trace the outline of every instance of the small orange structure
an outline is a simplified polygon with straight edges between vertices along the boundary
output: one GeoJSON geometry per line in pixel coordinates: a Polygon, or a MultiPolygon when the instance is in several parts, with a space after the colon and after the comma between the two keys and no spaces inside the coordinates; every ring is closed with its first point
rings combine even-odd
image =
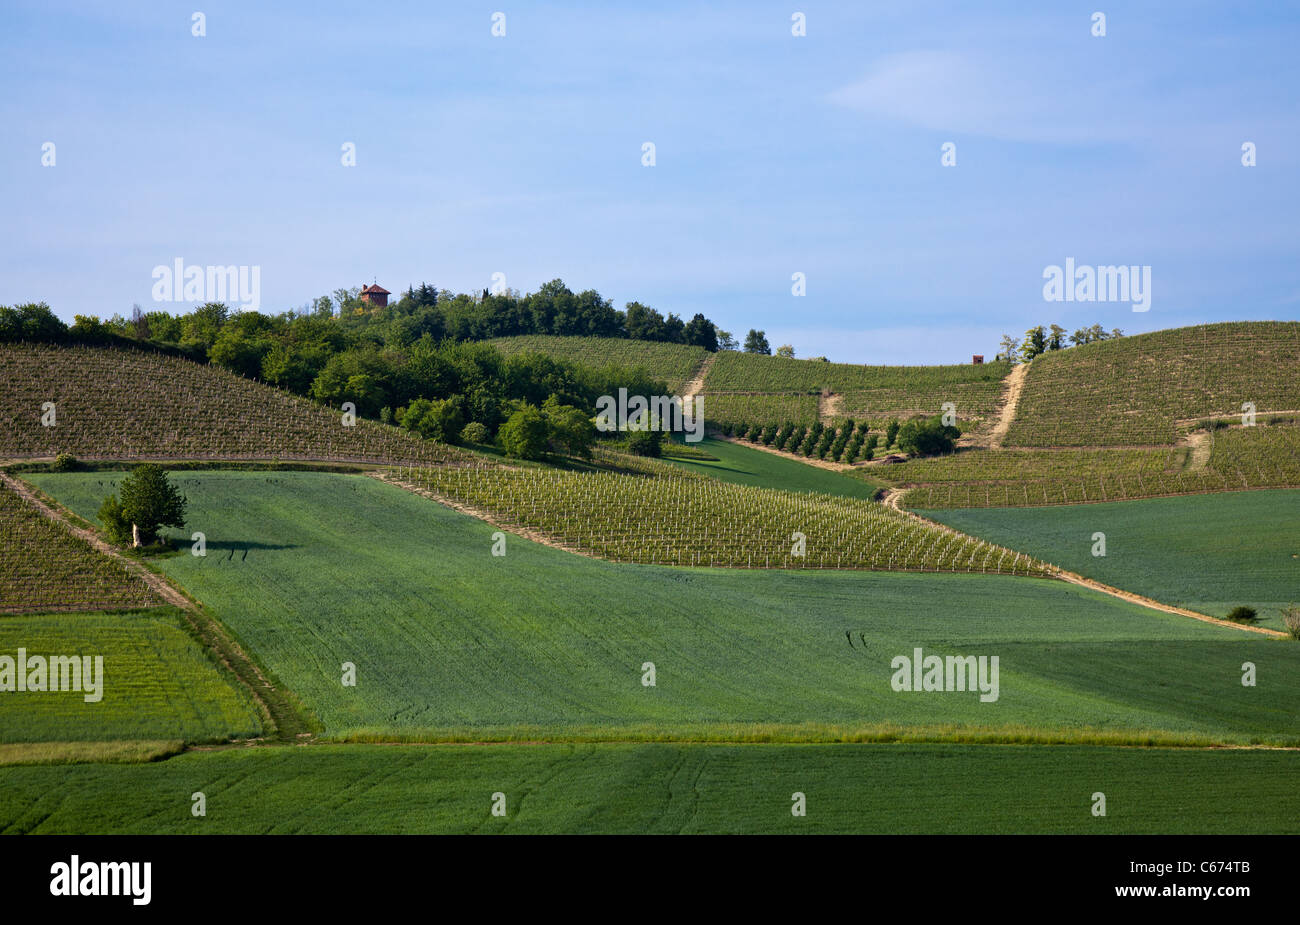
{"type": "Polygon", "coordinates": [[[391,293],[387,290],[380,287],[376,283],[364,287],[361,291],[360,299],[377,307],[387,307],[388,297],[391,293]]]}
{"type": "Polygon", "coordinates": [[[984,355],[973,355],[972,362],[975,365],[982,365],[984,362],[984,355]]]}

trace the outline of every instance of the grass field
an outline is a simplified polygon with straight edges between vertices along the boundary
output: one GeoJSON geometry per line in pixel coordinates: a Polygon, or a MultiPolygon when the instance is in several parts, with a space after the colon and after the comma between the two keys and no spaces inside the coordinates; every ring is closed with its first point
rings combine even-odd
{"type": "Polygon", "coordinates": [[[828,470],[724,440],[707,437],[694,445],[717,457],[717,461],[668,459],[674,465],[730,483],[790,491],[813,492],[866,499],[873,497],[878,486],[863,478],[850,478],[828,470]]]}
{"type": "Polygon", "coordinates": [[[83,742],[125,739],[178,739],[194,742],[210,742],[259,734],[261,726],[254,705],[244,692],[231,685],[180,624],[181,613],[171,608],[140,613],[81,613],[0,617],[0,655],[16,657],[18,647],[26,648],[28,656],[103,656],[102,700],[87,703],[81,691],[8,691],[0,694],[0,742],[83,742]]]}
{"type": "MultiPolygon", "coordinates": [[[[1193,741],[1300,741],[1299,647],[1155,612],[1059,582],[998,576],[695,570],[621,565],[583,558],[510,536],[505,557],[490,556],[494,528],[371,478],[317,473],[204,473],[175,476],[192,503],[188,528],[207,532],[209,557],[175,556],[161,567],[205,603],[319,716],[330,734],[363,738],[371,734],[437,738],[632,738],[788,736],[832,740],[891,725],[954,736],[1063,737],[1084,742],[1146,729],[1193,741]],[[902,694],[889,688],[891,658],[919,646],[933,653],[999,655],[1001,662],[1001,699],[984,704],[973,694],[902,694]],[[1238,668],[1247,658],[1259,664],[1259,687],[1242,688],[1238,668]],[[357,686],[341,685],[341,664],[357,665],[357,686]],[[642,687],[642,665],[656,664],[657,686],[642,687]]],[[[42,488],[80,512],[98,505],[94,475],[48,474],[35,478],[42,488]]]]}
{"type": "Polygon", "coordinates": [[[966,532],[1018,549],[1104,583],[1220,617],[1239,604],[1256,606],[1265,626],[1282,629],[1278,609],[1290,602],[1300,603],[1300,490],[1240,492],[1088,505],[1024,509],[934,510],[917,512],[966,532]],[[1106,556],[1092,556],[1094,532],[1106,534],[1106,556]]]}
{"type": "Polygon", "coordinates": [[[538,745],[534,746],[334,747],[229,750],[185,755],[152,765],[0,768],[0,833],[539,833],[1086,833],[1300,833],[1300,798],[1294,785],[1296,757],[1289,753],[1055,747],[869,746],[538,745]],[[191,816],[191,794],[206,794],[206,817],[191,816]],[[1107,816],[1091,816],[1092,793],[1106,794],[1107,816]],[[805,794],[807,816],[792,816],[792,793],[805,794]],[[505,794],[505,817],[490,815],[493,793],[505,794]]]}

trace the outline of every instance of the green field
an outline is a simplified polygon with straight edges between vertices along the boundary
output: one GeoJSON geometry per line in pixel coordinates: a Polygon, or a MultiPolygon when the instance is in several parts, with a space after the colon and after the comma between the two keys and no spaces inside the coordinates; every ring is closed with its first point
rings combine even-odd
{"type": "Polygon", "coordinates": [[[250,698],[228,681],[180,623],[181,612],[169,608],[142,613],[78,613],[0,617],[0,655],[16,657],[18,647],[26,648],[28,656],[103,656],[102,700],[87,703],[80,691],[8,691],[0,693],[0,742],[81,742],[126,739],[174,739],[192,742],[211,742],[260,734],[260,721],[250,698]]]}
{"type": "Polygon", "coordinates": [[[725,440],[707,437],[694,445],[717,457],[717,461],[677,459],[665,459],[674,465],[730,483],[802,492],[814,492],[866,499],[871,499],[878,487],[865,478],[853,479],[822,468],[725,440]]]}
{"type": "Polygon", "coordinates": [[[1262,625],[1281,629],[1279,609],[1290,602],[1300,603],[1300,490],[1242,492],[1097,504],[1024,509],[1010,508],[917,511],[922,515],[995,542],[1007,545],[1107,584],[1220,617],[1234,606],[1245,604],[1258,608],[1262,625]],[[1106,534],[1106,556],[1093,557],[1093,532],[1106,534]]]}
{"type": "Polygon", "coordinates": [[[655,745],[424,746],[330,746],[191,753],[153,765],[0,768],[0,833],[596,833],[1226,833],[1300,833],[1300,798],[1294,785],[1298,761],[1293,753],[1010,746],[721,746],[655,745]],[[1107,816],[1091,816],[1092,793],[1106,794],[1107,816]],[[206,795],[206,817],[190,815],[192,793],[206,795]],[[791,815],[793,793],[805,794],[807,816],[791,815]],[[505,817],[490,815],[493,793],[505,794],[505,817]]]}
{"type": "MultiPolygon", "coordinates": [[[[323,722],[329,735],[446,738],[842,738],[879,736],[883,727],[937,736],[1106,741],[1106,735],[1147,742],[1138,729],[1191,740],[1300,742],[1300,689],[1290,682],[1300,667],[1300,647],[1159,613],[1060,582],[995,576],[671,569],[593,561],[510,536],[505,557],[490,556],[493,527],[371,478],[313,473],[177,473],[174,477],[192,503],[187,528],[207,533],[209,557],[177,556],[160,561],[164,570],[211,608],[323,722]],[[919,646],[934,654],[997,654],[1001,660],[1001,699],[983,704],[975,694],[901,694],[889,688],[891,658],[919,646]],[[1245,659],[1259,664],[1259,687],[1242,688],[1238,668],[1245,659]],[[655,662],[658,686],[642,687],[641,664],[655,662]],[[341,685],[341,664],[357,665],[357,686],[341,685]]],[[[83,515],[98,506],[97,474],[46,474],[34,480],[83,515]]]]}

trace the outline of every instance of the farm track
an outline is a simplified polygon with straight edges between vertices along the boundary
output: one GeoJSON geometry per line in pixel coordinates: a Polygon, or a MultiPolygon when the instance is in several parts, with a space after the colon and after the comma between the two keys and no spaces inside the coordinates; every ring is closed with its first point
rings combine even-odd
{"type": "Polygon", "coordinates": [[[1014,418],[1019,404],[1028,370],[1030,364],[1018,364],[1013,367],[1006,379],[1006,389],[1005,396],[996,421],[987,438],[987,445],[992,449],[1001,449],[1014,418]]]}
{"type": "Polygon", "coordinates": [[[842,394],[824,392],[818,395],[818,417],[825,424],[829,424],[842,414],[842,409],[844,398],[842,394]]]}
{"type": "Polygon", "coordinates": [[[310,735],[308,721],[299,714],[283,691],[278,691],[256,664],[218,621],[161,575],[149,569],[141,562],[124,555],[92,531],[78,526],[62,511],[46,502],[26,483],[0,470],[0,481],[29,503],[42,515],[59,524],[103,554],[113,559],[138,576],[165,601],[181,610],[194,633],[216,658],[239,682],[258,706],[259,713],[270,726],[266,733],[285,741],[300,740],[310,735]]]}
{"type": "Polygon", "coordinates": [[[683,387],[682,393],[683,397],[693,397],[701,393],[705,387],[705,382],[709,371],[716,357],[716,353],[709,353],[701,362],[695,371],[693,376],[683,387]]]}
{"type": "MultiPolygon", "coordinates": [[[[1277,638],[1286,638],[1287,634],[1281,631],[1235,623],[1190,610],[1169,605],[1148,597],[1111,586],[1050,564],[1055,570],[1055,577],[1072,584],[1088,588],[1128,602],[1173,615],[1182,616],[1225,627],[1277,638]]],[[[891,488],[885,490],[881,502],[914,519],[953,533],[961,533],[944,524],[923,517],[902,507],[900,501],[907,491],[891,488]]]]}

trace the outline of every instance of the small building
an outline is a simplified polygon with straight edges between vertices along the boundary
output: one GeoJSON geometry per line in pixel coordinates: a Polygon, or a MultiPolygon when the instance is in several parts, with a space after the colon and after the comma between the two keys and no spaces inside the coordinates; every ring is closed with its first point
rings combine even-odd
{"type": "Polygon", "coordinates": [[[984,355],[973,355],[972,362],[975,365],[982,365],[984,362],[984,355]]]}
{"type": "Polygon", "coordinates": [[[363,287],[360,296],[361,300],[377,307],[386,307],[390,292],[377,285],[377,283],[363,287]]]}

